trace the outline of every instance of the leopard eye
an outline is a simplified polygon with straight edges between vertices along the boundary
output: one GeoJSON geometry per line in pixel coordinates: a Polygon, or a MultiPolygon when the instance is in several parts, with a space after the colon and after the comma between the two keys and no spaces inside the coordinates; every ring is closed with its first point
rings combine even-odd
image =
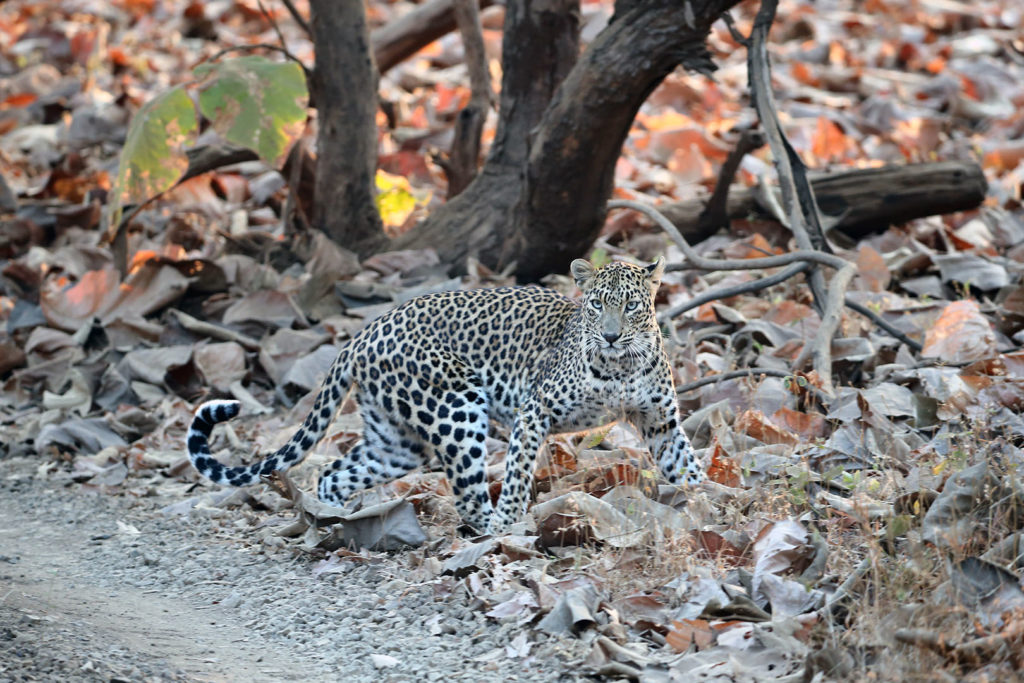
{"type": "Polygon", "coordinates": [[[625,309],[626,312],[630,312],[636,310],[639,305],[639,302],[635,301],[626,302],[625,309]]]}
{"type": "Polygon", "coordinates": [[[602,310],[603,306],[602,302],[598,299],[592,299],[590,303],[593,308],[597,310],[602,310]]]}

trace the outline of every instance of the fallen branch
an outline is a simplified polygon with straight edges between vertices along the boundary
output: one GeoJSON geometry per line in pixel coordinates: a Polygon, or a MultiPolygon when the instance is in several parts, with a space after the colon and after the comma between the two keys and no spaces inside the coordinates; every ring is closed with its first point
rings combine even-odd
{"type": "MultiPolygon", "coordinates": [[[[987,182],[979,165],[973,162],[955,161],[938,162],[814,173],[808,176],[820,210],[828,218],[830,234],[840,232],[855,239],[887,227],[927,216],[940,215],[977,208],[985,198],[987,182]]],[[[659,205],[659,209],[692,244],[710,237],[723,224],[705,224],[701,216],[713,199],[698,198],[659,205]]],[[[772,212],[759,201],[757,192],[753,188],[732,186],[724,208],[727,220],[751,217],[774,218],[772,212]]]]}
{"type": "MultiPolygon", "coordinates": [[[[804,260],[791,265],[785,269],[774,274],[744,283],[709,290],[694,298],[679,304],[663,312],[658,316],[659,322],[663,323],[684,313],[711,301],[727,299],[741,294],[759,291],[783,282],[810,269],[812,265],[804,260]]],[[[669,271],[683,268],[670,267],[669,271]]]]}
{"type": "Polygon", "coordinates": [[[737,379],[762,376],[767,377],[776,377],[780,378],[793,377],[793,373],[786,371],[764,368],[747,368],[706,376],[702,378],[676,387],[676,394],[682,394],[709,385],[722,381],[728,381],[733,379],[737,379]]]}
{"type": "MultiPolygon", "coordinates": [[[[456,21],[454,9],[454,0],[429,0],[411,10],[397,19],[371,32],[370,37],[374,60],[380,73],[384,73],[420,50],[427,45],[456,29],[456,21]]],[[[493,4],[493,0],[480,0],[479,7],[484,8],[493,4]]]]}

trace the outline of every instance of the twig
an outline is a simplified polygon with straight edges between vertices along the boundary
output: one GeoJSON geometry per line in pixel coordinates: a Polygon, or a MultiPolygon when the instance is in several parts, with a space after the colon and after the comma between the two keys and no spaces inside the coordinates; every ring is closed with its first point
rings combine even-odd
{"type": "Polygon", "coordinates": [[[793,363],[793,368],[798,370],[810,362],[822,387],[828,394],[832,394],[831,387],[832,363],[831,344],[840,322],[846,291],[857,271],[856,266],[852,263],[848,263],[833,276],[828,290],[819,328],[810,344],[805,343],[800,353],[793,363]]]}
{"type": "Polygon", "coordinates": [[[714,384],[718,382],[749,377],[755,377],[759,376],[784,378],[793,376],[792,372],[773,369],[761,368],[746,368],[708,376],[676,387],[676,393],[679,394],[685,393],[707,385],[714,384]]]}
{"type": "Polygon", "coordinates": [[[933,631],[922,629],[897,629],[894,634],[895,639],[900,642],[932,651],[947,657],[950,655],[952,649],[943,636],[933,631]]]}
{"type": "Polygon", "coordinates": [[[308,83],[312,83],[312,73],[306,65],[296,56],[285,47],[267,43],[256,43],[253,44],[230,46],[223,49],[199,61],[198,64],[215,61],[227,54],[237,51],[249,51],[259,49],[264,49],[279,52],[288,59],[298,64],[303,71],[305,77],[308,83]]]}
{"type": "MultiPolygon", "coordinates": [[[[810,268],[810,263],[803,262],[794,264],[781,272],[746,283],[710,290],[697,297],[681,303],[663,312],[658,316],[659,322],[665,322],[710,301],[721,300],[742,294],[762,290],[780,283],[810,268]]],[[[879,315],[846,296],[844,302],[845,306],[866,317],[884,331],[917,352],[922,350],[922,345],[908,336],[879,315]]],[[[670,265],[669,270],[677,269],[670,265]]]]}
{"type": "Polygon", "coordinates": [[[810,269],[812,264],[802,261],[790,266],[772,275],[736,285],[708,290],[700,295],[677,305],[663,312],[658,316],[659,322],[663,323],[684,313],[711,301],[726,299],[746,293],[762,290],[785,281],[794,276],[810,269]]]}
{"type": "Polygon", "coordinates": [[[291,0],[281,0],[291,15],[294,20],[311,39],[313,35],[311,28],[306,20],[299,12],[291,0]]]}
{"type": "Polygon", "coordinates": [[[752,259],[709,259],[700,255],[689,245],[675,226],[655,208],[630,200],[612,200],[607,203],[608,208],[629,208],[640,211],[652,219],[670,235],[684,253],[693,267],[706,270],[738,270],[777,267],[801,261],[819,263],[837,270],[826,300],[822,303],[821,323],[811,343],[806,344],[792,367],[797,371],[810,361],[818,377],[822,391],[828,395],[832,395],[831,364],[831,342],[839,323],[846,290],[856,271],[855,265],[835,255],[815,250],[802,250],[776,256],[752,259]]]}
{"type": "Polygon", "coordinates": [[[674,225],[654,207],[632,200],[612,200],[607,203],[608,209],[621,208],[629,208],[645,214],[665,231],[687,257],[686,266],[696,269],[713,271],[718,270],[752,270],[785,266],[797,262],[808,262],[818,263],[839,270],[850,263],[834,254],[829,254],[814,250],[800,250],[769,257],[750,259],[711,259],[702,256],[692,248],[674,225]]]}
{"type": "Polygon", "coordinates": [[[836,590],[826,600],[825,604],[817,610],[819,615],[825,616],[831,613],[833,609],[841,604],[850,597],[850,593],[854,586],[865,576],[872,566],[871,558],[866,556],[836,590]]]}
{"type": "MultiPolygon", "coordinates": [[[[777,0],[763,0],[753,23],[748,45],[748,72],[754,105],[764,129],[778,174],[784,209],[788,218],[786,222],[801,250],[828,249],[821,226],[820,217],[814,196],[806,177],[806,168],[784,135],[778,120],[771,82],[770,64],[767,49],[767,37],[777,9],[777,0]]],[[[824,315],[826,305],[824,274],[816,270],[809,276],[809,283],[818,312],[824,315]]]]}
{"type": "Polygon", "coordinates": [[[282,47],[286,46],[286,41],[275,18],[270,14],[264,5],[262,0],[257,0],[258,7],[272,27],[282,47]]]}
{"type": "Polygon", "coordinates": [[[698,219],[697,229],[708,234],[720,227],[727,225],[729,221],[727,204],[730,188],[743,158],[749,153],[759,148],[765,144],[765,137],[761,131],[747,129],[742,131],[738,142],[721,167],[715,189],[698,219]]]}
{"type": "Polygon", "coordinates": [[[918,353],[923,349],[922,345],[918,342],[912,339],[895,327],[886,321],[880,316],[859,303],[854,301],[847,296],[844,303],[846,307],[866,317],[883,330],[918,353]]]}
{"type": "MultiPolygon", "coordinates": [[[[794,378],[793,372],[766,368],[746,368],[708,376],[676,387],[676,394],[680,395],[707,385],[735,379],[758,377],[794,378]]],[[[813,385],[808,384],[804,389],[814,395],[820,404],[828,403],[826,396],[813,385]]]]}

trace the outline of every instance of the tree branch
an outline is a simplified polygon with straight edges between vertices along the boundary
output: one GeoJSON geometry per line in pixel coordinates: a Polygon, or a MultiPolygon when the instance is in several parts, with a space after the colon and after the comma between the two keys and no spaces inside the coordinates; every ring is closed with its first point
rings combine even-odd
{"type": "Polygon", "coordinates": [[[702,233],[709,233],[729,224],[729,214],[727,207],[730,188],[744,156],[765,144],[765,138],[762,132],[750,129],[742,131],[735,147],[730,153],[720,170],[719,177],[713,193],[699,217],[697,229],[702,233]]]}
{"type": "Polygon", "coordinates": [[[311,39],[313,37],[313,33],[307,21],[299,12],[291,0],[282,0],[282,1],[294,20],[311,39]]]}
{"type": "Polygon", "coordinates": [[[454,13],[463,42],[465,61],[469,75],[471,92],[470,100],[457,117],[452,145],[448,158],[441,163],[448,179],[448,199],[456,196],[470,183],[477,173],[480,154],[482,130],[493,98],[478,8],[477,0],[454,0],[454,13]]]}
{"type": "MultiPolygon", "coordinates": [[[[427,45],[456,29],[457,24],[454,9],[455,0],[428,0],[398,18],[371,32],[371,45],[379,72],[383,74],[427,45]]],[[[484,8],[493,4],[494,0],[479,0],[479,7],[484,8]]]]}

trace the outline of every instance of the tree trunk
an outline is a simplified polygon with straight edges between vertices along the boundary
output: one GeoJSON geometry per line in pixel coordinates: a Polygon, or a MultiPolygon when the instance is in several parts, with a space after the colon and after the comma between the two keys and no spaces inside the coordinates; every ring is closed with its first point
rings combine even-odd
{"type": "Polygon", "coordinates": [[[316,50],[316,64],[313,75],[314,96],[318,112],[317,167],[313,223],[336,243],[365,256],[383,247],[387,243],[374,201],[375,175],[377,160],[377,130],[375,120],[377,105],[377,71],[372,58],[363,2],[348,0],[310,0],[311,22],[316,50]]]}
{"type": "Polygon", "coordinates": [[[491,266],[497,263],[513,207],[519,196],[523,171],[529,156],[531,135],[557,87],[575,62],[579,49],[578,39],[579,25],[578,0],[509,0],[506,10],[502,53],[503,75],[499,106],[500,117],[492,147],[481,171],[463,192],[436,210],[420,224],[394,241],[393,249],[435,247],[443,261],[462,268],[466,257],[472,255],[491,266]]]}
{"type": "Polygon", "coordinates": [[[549,102],[538,91],[560,82],[552,78],[542,83],[535,80],[546,71],[536,63],[553,55],[542,47],[555,47],[549,39],[531,35],[540,2],[533,0],[509,0],[503,58],[505,68],[498,135],[491,154],[477,179],[455,200],[435,211],[428,219],[398,240],[398,246],[436,246],[443,261],[459,265],[472,254],[491,267],[516,263],[519,281],[534,281],[551,272],[564,272],[572,258],[584,255],[600,231],[613,182],[615,163],[637,110],[654,87],[679,64],[706,73],[713,68],[703,43],[712,22],[739,0],[705,0],[681,3],[675,0],[631,0],[581,56],[549,102]]]}
{"type": "Polygon", "coordinates": [[[704,44],[710,26],[736,0],[706,0],[702,2],[630,2],[628,11],[617,13],[610,25],[597,37],[559,89],[541,121],[533,143],[511,234],[504,247],[499,266],[516,262],[519,281],[534,281],[549,273],[565,271],[570,260],[585,254],[599,234],[606,214],[605,204],[613,188],[616,160],[638,110],[651,91],[680,63],[692,70],[708,73],[714,68],[704,44]]]}

